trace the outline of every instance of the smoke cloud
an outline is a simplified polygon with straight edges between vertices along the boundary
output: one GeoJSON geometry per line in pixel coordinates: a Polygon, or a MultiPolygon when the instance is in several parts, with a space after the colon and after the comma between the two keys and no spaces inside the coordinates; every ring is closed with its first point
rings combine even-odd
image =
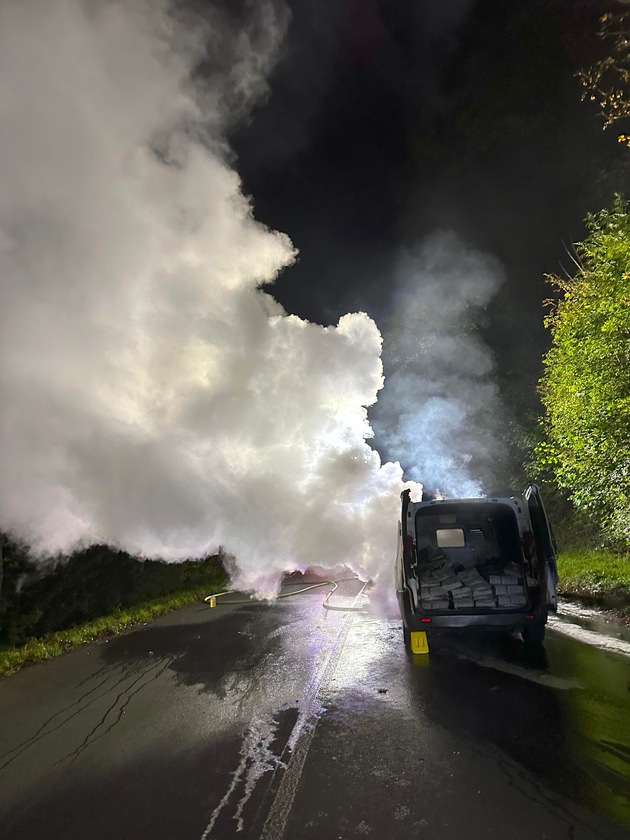
{"type": "Polygon", "coordinates": [[[370,415],[379,447],[387,454],[396,452],[408,476],[449,496],[476,497],[497,478],[502,466],[500,423],[506,418],[494,377],[494,363],[492,354],[479,335],[478,328],[483,325],[485,308],[504,280],[503,270],[496,259],[467,247],[453,232],[440,231],[431,235],[419,246],[403,254],[399,261],[394,282],[397,289],[394,311],[383,327],[386,388],[370,415]]]}
{"type": "Polygon", "coordinates": [[[166,2],[70,0],[6,0],[0,6],[0,439],[0,527],[47,556],[99,541],[139,555],[175,560],[206,555],[221,546],[234,557],[234,583],[268,595],[277,590],[281,571],[344,564],[374,578],[393,561],[402,472],[398,463],[384,464],[366,441],[372,435],[366,413],[383,384],[380,331],[364,313],[345,315],[336,326],[324,328],[289,315],[263,290],[297,255],[288,237],[258,224],[229,159],[222,131],[266,92],[265,80],[287,20],[271,3],[252,4],[251,19],[235,28],[215,9],[200,20],[176,19],[166,2]],[[190,82],[202,67],[207,77],[201,90],[190,82]]]}

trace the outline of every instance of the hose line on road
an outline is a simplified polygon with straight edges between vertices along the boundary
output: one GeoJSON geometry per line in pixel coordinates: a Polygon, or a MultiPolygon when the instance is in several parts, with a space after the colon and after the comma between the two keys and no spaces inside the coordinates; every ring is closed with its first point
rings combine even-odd
{"type": "MultiPolygon", "coordinates": [[[[338,606],[329,604],[329,600],[337,589],[339,584],[345,582],[359,580],[358,577],[341,579],[336,581],[328,580],[308,585],[294,591],[278,594],[277,599],[292,597],[324,586],[330,586],[332,587],[326,595],[323,604],[323,608],[331,611],[352,612],[360,612],[364,611],[365,607],[350,607],[338,606]]],[[[217,599],[232,594],[236,594],[239,590],[227,590],[225,591],[208,595],[203,600],[212,608],[217,607],[217,599]]],[[[251,597],[246,599],[230,600],[223,603],[227,606],[236,605],[244,605],[259,602],[262,600],[251,597]]]]}

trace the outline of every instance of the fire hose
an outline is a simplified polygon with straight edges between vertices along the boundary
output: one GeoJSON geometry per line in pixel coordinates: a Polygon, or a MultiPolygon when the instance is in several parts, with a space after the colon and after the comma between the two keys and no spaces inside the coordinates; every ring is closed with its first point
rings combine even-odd
{"type": "MultiPolygon", "coordinates": [[[[355,607],[348,607],[333,605],[329,603],[330,598],[338,588],[339,584],[344,582],[358,580],[358,578],[354,577],[352,578],[346,578],[335,581],[329,580],[323,581],[305,586],[295,591],[282,593],[277,596],[277,599],[289,598],[321,587],[328,586],[332,587],[327,593],[322,604],[323,608],[330,611],[349,612],[364,612],[365,606],[355,607]]],[[[222,592],[207,595],[203,600],[212,608],[217,607],[217,599],[232,594],[236,594],[239,590],[227,590],[222,592]]],[[[246,599],[233,599],[223,602],[225,606],[249,604],[262,601],[252,596],[246,599]]]]}

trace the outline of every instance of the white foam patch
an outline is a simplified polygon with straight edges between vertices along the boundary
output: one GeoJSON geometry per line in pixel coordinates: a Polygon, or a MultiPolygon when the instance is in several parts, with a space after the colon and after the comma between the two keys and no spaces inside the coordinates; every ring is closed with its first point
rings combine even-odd
{"type": "Polygon", "coordinates": [[[558,618],[550,616],[548,624],[554,631],[570,637],[576,640],[599,648],[608,651],[630,657],[630,642],[588,630],[576,624],[564,621],[558,618]]]}
{"type": "Polygon", "coordinates": [[[275,738],[278,724],[276,718],[269,720],[260,716],[252,720],[244,735],[240,751],[240,760],[224,796],[211,815],[209,822],[201,836],[201,840],[205,840],[211,836],[217,821],[237,789],[241,794],[236,805],[232,818],[236,825],[235,832],[241,832],[244,827],[243,812],[260,778],[266,773],[284,765],[273,752],[272,745],[275,738]]]}
{"type": "Polygon", "coordinates": [[[477,659],[458,653],[459,658],[468,659],[483,667],[509,674],[533,682],[552,688],[562,690],[583,689],[584,685],[580,681],[570,678],[563,677],[540,670],[522,666],[502,660],[484,657],[477,659]]]}

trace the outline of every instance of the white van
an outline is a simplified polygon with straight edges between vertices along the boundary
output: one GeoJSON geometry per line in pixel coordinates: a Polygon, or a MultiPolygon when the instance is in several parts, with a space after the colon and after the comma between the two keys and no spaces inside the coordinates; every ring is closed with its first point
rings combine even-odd
{"type": "Polygon", "coordinates": [[[396,589],[403,625],[405,644],[412,649],[412,634],[444,628],[484,627],[521,632],[525,643],[540,644],[544,638],[548,612],[557,608],[557,587],[556,546],[537,485],[530,484],[522,496],[439,500],[411,502],[409,490],[403,491],[396,563],[396,589]]]}

